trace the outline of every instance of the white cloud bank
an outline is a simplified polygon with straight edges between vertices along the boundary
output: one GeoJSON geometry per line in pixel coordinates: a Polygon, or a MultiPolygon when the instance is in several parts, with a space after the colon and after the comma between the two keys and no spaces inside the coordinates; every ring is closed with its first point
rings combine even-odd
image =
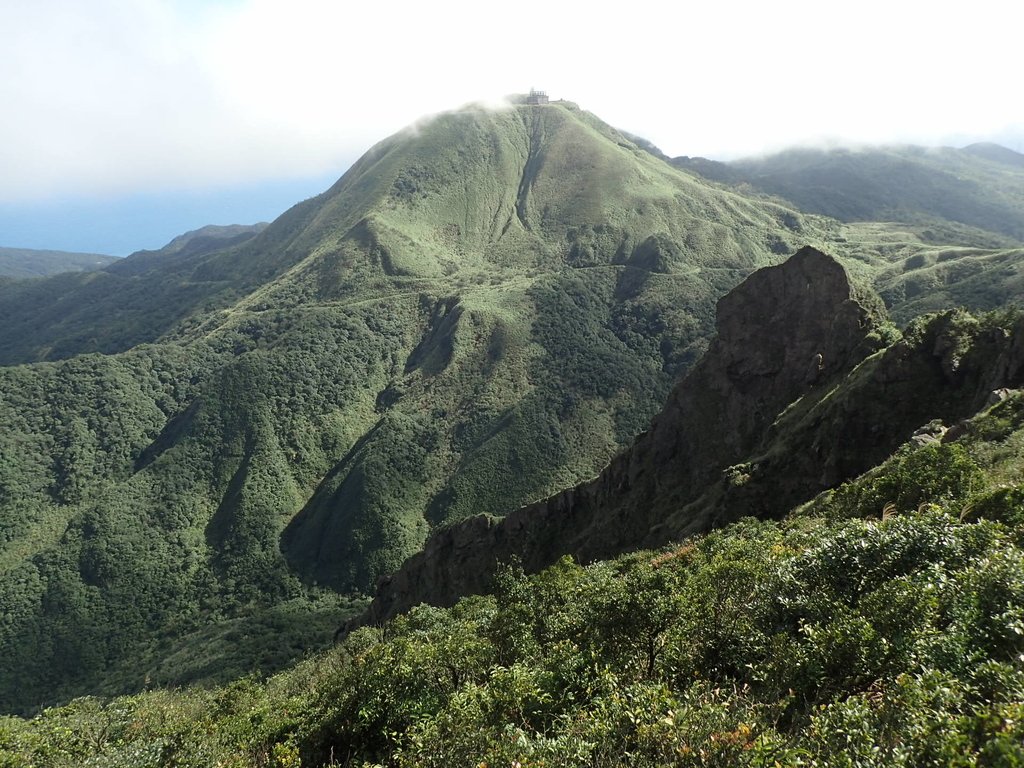
{"type": "Polygon", "coordinates": [[[1024,123],[1018,51],[1024,13],[1017,4],[984,0],[965,5],[870,0],[849,4],[780,0],[776,2],[663,3],[644,0],[615,5],[529,1],[494,5],[461,0],[348,2],[337,0],[32,0],[0,0],[0,203],[72,194],[114,194],[148,189],[183,188],[340,171],[371,144],[425,114],[538,86],[575,102],[620,127],[648,137],[670,154],[737,156],[823,138],[857,142],[913,141],[923,143],[994,134],[1024,123]]]}

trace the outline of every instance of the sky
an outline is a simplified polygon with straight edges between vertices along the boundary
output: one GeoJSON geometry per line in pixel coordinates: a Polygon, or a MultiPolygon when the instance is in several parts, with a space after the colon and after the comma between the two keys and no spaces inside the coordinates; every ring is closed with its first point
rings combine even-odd
{"type": "Polygon", "coordinates": [[[830,3],[817,0],[591,3],[527,0],[501,4],[459,0],[89,0],[0,0],[0,245],[120,254],[160,247],[178,234],[208,224],[249,223],[273,219],[293,204],[327,189],[369,146],[426,115],[537,88],[580,105],[617,127],[648,138],[668,154],[731,159],[800,144],[910,143],[957,146],[989,138],[1019,150],[1024,142],[1024,111],[1019,54],[1024,5],[997,0],[940,3],[897,0],[830,3]]]}

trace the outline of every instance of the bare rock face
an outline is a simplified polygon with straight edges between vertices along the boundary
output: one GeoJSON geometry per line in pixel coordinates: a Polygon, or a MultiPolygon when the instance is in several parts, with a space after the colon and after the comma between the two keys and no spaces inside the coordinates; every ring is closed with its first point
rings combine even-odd
{"type": "Polygon", "coordinates": [[[703,484],[748,451],[780,411],[810,389],[849,370],[871,350],[865,338],[875,327],[870,312],[855,298],[854,288],[841,264],[812,247],[805,247],[783,264],[759,270],[719,301],[717,309],[717,335],[705,356],[673,392],[665,409],[654,421],[647,442],[651,442],[650,464],[663,468],[674,463],[686,479],[686,485],[703,484]]]}
{"type": "Polygon", "coordinates": [[[678,512],[718,481],[724,469],[738,462],[755,446],[782,410],[807,392],[837,380],[873,350],[865,339],[875,326],[870,311],[861,304],[843,267],[829,256],[807,246],[781,265],[759,270],[717,303],[717,336],[703,358],[673,392],[665,408],[629,451],[617,457],[599,477],[499,519],[481,515],[432,534],[424,550],[379,583],[376,598],[360,623],[379,623],[421,602],[450,606],[461,596],[487,590],[499,563],[517,559],[527,571],[539,570],[568,553],[584,561],[610,557],[637,547],[659,545],[677,536],[708,528],[714,521],[698,511],[690,518],[679,519],[678,512]]]}

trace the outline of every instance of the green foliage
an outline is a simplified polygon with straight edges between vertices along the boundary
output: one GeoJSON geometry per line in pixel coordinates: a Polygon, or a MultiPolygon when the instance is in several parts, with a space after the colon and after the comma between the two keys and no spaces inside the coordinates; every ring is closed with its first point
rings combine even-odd
{"type": "Polygon", "coordinates": [[[996,521],[1018,528],[1024,525],[1024,487],[1014,486],[997,488],[974,499],[969,507],[965,511],[964,518],[974,520],[986,519],[996,521]]]}
{"type": "Polygon", "coordinates": [[[322,634],[324,617],[342,609],[324,606],[321,590],[365,591],[421,547],[431,528],[482,512],[500,515],[592,476],[648,424],[677,375],[699,356],[711,331],[714,301],[753,268],[777,259],[791,211],[712,188],[654,158],[595,117],[566,104],[496,111],[468,107],[381,142],[323,195],[300,204],[267,227],[206,229],[180,237],[158,252],[136,254],[98,272],[0,284],[5,321],[0,341],[0,595],[6,608],[0,630],[0,709],[25,711],[81,693],[138,690],[147,678],[178,682],[215,677],[217,637],[245,649],[224,675],[271,668],[296,655],[302,615],[322,634]],[[283,654],[260,627],[279,608],[298,605],[283,654]],[[198,645],[198,653],[175,674],[167,661],[198,645]]]}
{"type": "MultiPolygon", "coordinates": [[[[729,182],[746,182],[765,192],[786,198],[804,211],[827,215],[846,221],[903,221],[941,232],[955,222],[988,232],[990,242],[995,234],[1020,241],[1024,238],[1024,219],[1021,214],[1024,197],[1024,168],[979,156],[969,148],[933,150],[907,146],[855,150],[790,150],[769,157],[731,162],[725,167],[694,166],[696,170],[712,175],[727,172],[729,182]]],[[[678,161],[686,168],[687,157],[678,161]]]]}
{"type": "Polygon", "coordinates": [[[928,510],[879,521],[801,517],[782,524],[747,520],[670,549],[582,567],[567,558],[535,576],[507,567],[493,596],[468,598],[446,610],[422,606],[382,628],[360,628],[333,650],[265,681],[248,677],[221,689],[147,693],[106,702],[85,698],[27,721],[9,719],[0,724],[0,759],[12,765],[186,765],[524,765],[597,766],[715,765],[1010,765],[1021,758],[1021,701],[1024,696],[1024,557],[1018,529],[994,521],[962,522],[939,502],[928,510]]]}
{"type": "Polygon", "coordinates": [[[817,503],[828,517],[860,517],[881,516],[890,503],[894,512],[904,512],[916,509],[923,503],[943,503],[953,506],[964,503],[983,487],[985,475],[963,444],[954,443],[935,443],[918,448],[905,448],[878,468],[866,476],[844,484],[817,503]]]}
{"type": "Polygon", "coordinates": [[[0,276],[18,278],[37,277],[66,272],[89,271],[99,269],[116,261],[116,257],[96,254],[0,247],[0,276]]]}
{"type": "Polygon", "coordinates": [[[1009,163],[974,152],[974,148],[931,150],[918,147],[880,147],[855,150],[789,150],[769,157],[718,163],[698,158],[676,158],[672,163],[715,180],[725,182],[744,192],[776,196],[808,213],[823,214],[847,223],[835,228],[833,250],[839,252],[847,242],[853,246],[847,255],[866,266],[858,272],[881,294],[897,322],[903,323],[920,314],[960,306],[984,311],[1019,302],[1023,280],[1015,266],[1021,259],[1020,243],[1024,238],[1024,168],[1018,163],[1009,163]]]}
{"type": "MultiPolygon", "coordinates": [[[[850,254],[870,235],[699,182],[656,159],[592,116],[564,104],[496,111],[472,108],[445,115],[375,146],[329,191],[294,208],[261,232],[191,233],[155,253],[141,253],[94,274],[0,284],[5,321],[0,337],[0,538],[0,708],[25,711],[82,693],[139,690],[146,682],[181,683],[276,669],[320,644],[354,604],[321,590],[364,591],[421,547],[431,527],[481,512],[501,514],[592,476],[647,423],[680,373],[699,356],[711,331],[714,301],[750,271],[807,240],[840,244],[850,254]]],[[[745,605],[771,563],[747,550],[724,548],[686,580],[670,567],[554,571],[546,588],[521,580],[493,619],[474,618],[459,637],[489,623],[478,667],[442,685],[411,666],[392,701],[351,677],[355,698],[330,721],[369,759],[410,749],[403,736],[420,728],[453,734],[466,723],[448,709],[458,700],[481,726],[464,737],[490,739],[513,718],[529,742],[569,716],[568,701],[602,701],[611,713],[573,736],[576,753],[612,761],[617,738],[647,744],[634,726],[636,710],[597,685],[583,655],[599,659],[637,702],[691,701],[716,728],[735,713],[711,684],[691,689],[689,677],[705,669],[726,677],[742,674],[747,641],[760,631],[745,605]],[[558,602],[569,581],[582,595],[578,614],[558,602]],[[516,609],[531,633],[512,641],[516,609]]],[[[911,458],[872,488],[853,491],[836,517],[880,513],[879,503],[960,502],[977,489],[967,458],[941,454],[931,482],[914,490],[906,485],[920,468],[911,458]]],[[[854,265],[865,283],[890,262],[925,282],[946,269],[958,285],[974,277],[965,253],[910,255],[881,237],[854,265]]],[[[299,752],[326,760],[338,737],[309,731],[238,760],[290,762],[299,752]]],[[[985,325],[959,316],[948,323],[948,361],[973,354],[985,325]]],[[[828,638],[851,652],[876,640],[855,615],[828,638]]],[[[416,643],[383,655],[378,679],[433,650],[416,643]]],[[[668,753],[648,744],[645,760],[667,760],[668,753]]]]}

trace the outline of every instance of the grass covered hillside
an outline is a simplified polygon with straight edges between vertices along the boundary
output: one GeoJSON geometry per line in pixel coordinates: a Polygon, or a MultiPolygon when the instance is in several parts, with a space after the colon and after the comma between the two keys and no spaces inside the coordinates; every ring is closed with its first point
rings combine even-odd
{"type": "Polygon", "coordinates": [[[0,277],[21,278],[45,276],[65,272],[89,271],[101,268],[116,261],[115,257],[105,255],[56,251],[0,247],[0,277]]]}
{"type": "Polygon", "coordinates": [[[976,144],[960,149],[905,146],[829,150],[795,149],[764,157],[723,163],[697,158],[675,158],[669,162],[727,187],[790,202],[804,212],[821,214],[843,222],[833,232],[833,252],[844,253],[843,242],[856,246],[850,255],[868,260],[869,279],[900,323],[919,314],[959,306],[982,311],[1024,302],[1024,283],[1020,274],[1021,244],[1024,239],[1024,155],[994,144],[976,144]]]}
{"type": "Polygon", "coordinates": [[[9,319],[0,332],[0,518],[0,709],[22,711],[81,693],[140,689],[143,685],[227,678],[248,668],[272,669],[309,648],[324,644],[361,595],[423,545],[430,530],[479,512],[499,515],[592,476],[646,425],[676,378],[705,348],[716,300],[748,273],[804,241],[831,237],[818,219],[716,188],[669,166],[572,104],[492,110],[472,108],[442,115],[380,143],[326,193],[300,204],[254,236],[173,244],[160,252],[136,254],[99,273],[0,286],[0,303],[9,319]]]}
{"type": "Polygon", "coordinates": [[[1014,766],[1024,761],[1024,663],[1024,517],[1020,481],[1024,460],[1024,398],[1017,392],[964,424],[956,440],[908,443],[876,468],[775,523],[748,519],[686,542],[582,567],[567,559],[533,576],[510,567],[500,575],[494,595],[466,598],[451,609],[420,607],[380,628],[361,628],[337,647],[266,680],[247,678],[219,688],[153,691],[107,701],[87,697],[29,719],[0,721],[0,764],[40,766],[436,766],[469,765],[570,766],[1014,766]]]}
{"type": "MultiPolygon", "coordinates": [[[[1019,245],[1024,239],[1024,156],[997,145],[972,145],[963,149],[903,146],[824,150],[794,149],[763,157],[718,163],[698,158],[676,158],[673,164],[730,184],[746,183],[760,191],[786,199],[804,211],[826,215],[844,221],[881,221],[917,224],[927,238],[944,243],[951,223],[974,229],[975,246],[1019,245]]],[[[961,236],[970,239],[973,235],[965,229],[961,236]]]]}
{"type": "MultiPolygon", "coordinates": [[[[45,279],[0,283],[0,306],[4,307],[6,322],[0,333],[0,364],[7,365],[44,360],[59,360],[90,352],[115,353],[156,338],[191,315],[230,300],[261,279],[270,279],[272,272],[251,271],[217,279],[207,279],[195,273],[196,265],[204,262],[212,253],[237,247],[262,229],[263,225],[237,226],[210,226],[178,237],[158,251],[142,251],[87,273],[63,274],[45,279]]],[[[273,238],[267,248],[278,248],[287,237],[289,227],[278,225],[279,239],[273,238]]]]}

